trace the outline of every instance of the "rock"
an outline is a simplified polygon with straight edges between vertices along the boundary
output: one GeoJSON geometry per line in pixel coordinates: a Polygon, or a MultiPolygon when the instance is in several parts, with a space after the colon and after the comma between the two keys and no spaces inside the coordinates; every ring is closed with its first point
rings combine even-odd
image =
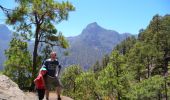
{"type": "Polygon", "coordinates": [[[18,85],[15,83],[10,79],[8,77],[4,75],[0,75],[0,100],[31,100],[27,97],[26,96],[23,91],[19,89],[18,85]]]}
{"type": "MultiPolygon", "coordinates": [[[[18,85],[14,82],[8,77],[4,75],[0,75],[0,100],[38,100],[38,98],[37,93],[33,92],[23,92],[23,91],[19,89],[18,85]]],[[[50,94],[50,98],[48,99],[52,100],[56,100],[56,93],[52,92],[50,94]]],[[[65,96],[61,96],[62,100],[74,100],[70,98],[65,96]]],[[[45,96],[44,99],[42,100],[45,100],[45,96]]]]}

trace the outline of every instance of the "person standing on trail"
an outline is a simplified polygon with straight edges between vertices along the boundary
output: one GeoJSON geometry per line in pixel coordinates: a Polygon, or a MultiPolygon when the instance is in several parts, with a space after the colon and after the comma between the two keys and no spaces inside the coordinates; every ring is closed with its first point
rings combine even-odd
{"type": "Polygon", "coordinates": [[[37,93],[38,91],[38,96],[39,100],[43,100],[45,93],[45,85],[44,78],[43,78],[47,72],[48,71],[44,68],[41,68],[39,72],[39,74],[34,81],[36,87],[37,93]]]}
{"type": "Polygon", "coordinates": [[[58,76],[59,76],[60,71],[61,69],[61,65],[60,67],[59,63],[57,59],[57,55],[56,52],[51,52],[50,54],[50,58],[45,61],[42,67],[47,69],[47,74],[44,78],[46,87],[46,100],[49,100],[49,91],[51,86],[54,85],[56,88],[57,98],[58,96],[57,100],[61,100],[60,93],[61,95],[62,86],[58,76]]]}

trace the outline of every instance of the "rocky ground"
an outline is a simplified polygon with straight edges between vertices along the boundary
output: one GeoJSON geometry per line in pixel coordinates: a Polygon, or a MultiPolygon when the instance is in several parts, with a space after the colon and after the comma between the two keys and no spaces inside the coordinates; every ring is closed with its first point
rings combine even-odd
{"type": "MultiPolygon", "coordinates": [[[[38,100],[37,95],[35,92],[24,92],[18,88],[18,85],[11,80],[6,76],[4,75],[0,75],[0,100],[38,100]]],[[[56,100],[56,94],[52,92],[50,94],[50,100],[56,100]]],[[[61,96],[62,100],[74,100],[70,98],[65,96],[61,96]]]]}

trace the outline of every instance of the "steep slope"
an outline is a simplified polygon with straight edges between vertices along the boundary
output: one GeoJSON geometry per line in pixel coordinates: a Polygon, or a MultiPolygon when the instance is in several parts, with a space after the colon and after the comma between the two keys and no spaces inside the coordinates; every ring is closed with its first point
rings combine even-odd
{"type": "Polygon", "coordinates": [[[72,64],[78,64],[84,68],[85,69],[87,69],[92,65],[98,60],[100,61],[102,59],[103,55],[110,53],[115,46],[123,40],[128,37],[131,36],[129,33],[119,34],[118,32],[110,30],[105,29],[100,26],[95,22],[90,24],[82,31],[82,32],[79,36],[73,37],[69,37],[68,39],[70,44],[70,48],[68,50],[70,54],[70,55],[66,57],[62,57],[61,60],[62,64],[66,66],[68,66],[72,64]]]}
{"type": "Polygon", "coordinates": [[[4,54],[6,49],[8,48],[8,45],[12,36],[12,33],[11,32],[6,25],[0,24],[0,47],[1,45],[0,50],[0,70],[4,69],[3,68],[3,63],[5,60],[5,54],[4,54]]]}

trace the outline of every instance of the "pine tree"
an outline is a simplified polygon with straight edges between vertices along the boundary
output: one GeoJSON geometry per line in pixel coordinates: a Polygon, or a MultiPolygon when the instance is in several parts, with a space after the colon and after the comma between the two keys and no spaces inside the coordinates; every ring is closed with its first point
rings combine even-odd
{"type": "Polygon", "coordinates": [[[126,99],[126,94],[129,87],[129,82],[131,79],[130,74],[128,73],[126,61],[123,55],[119,54],[119,52],[117,51],[113,51],[111,55],[110,54],[109,62],[106,68],[103,69],[98,76],[97,82],[99,85],[100,86],[99,89],[103,98],[110,98],[111,100],[117,98],[118,100],[125,99],[126,99]]]}
{"type": "Polygon", "coordinates": [[[68,19],[68,13],[69,11],[73,11],[75,9],[71,3],[67,1],[68,2],[60,2],[62,3],[52,0],[16,0],[16,1],[18,4],[16,8],[7,13],[7,24],[12,25],[13,25],[15,31],[16,31],[22,36],[26,39],[30,39],[34,38],[35,42],[34,40],[33,60],[32,71],[32,77],[34,78],[36,73],[37,61],[37,56],[38,56],[37,52],[40,41],[41,42],[47,43],[53,46],[60,46],[64,48],[68,47],[68,43],[67,42],[63,36],[61,32],[57,32],[55,25],[63,21],[68,19]]]}
{"type": "Polygon", "coordinates": [[[12,80],[18,84],[19,88],[23,89],[27,89],[30,85],[31,81],[31,69],[32,71],[31,63],[32,65],[31,55],[30,55],[28,50],[27,49],[27,42],[23,42],[22,40],[15,37],[10,41],[10,46],[8,50],[5,51],[5,56],[6,54],[7,60],[5,62],[4,74],[11,78],[12,80]]]}
{"type": "MultiPolygon", "coordinates": [[[[142,37],[144,42],[147,43],[151,44],[154,48],[155,46],[157,50],[160,55],[156,57],[153,58],[157,60],[157,63],[154,63],[155,67],[154,67],[153,71],[154,75],[155,73],[165,76],[163,77],[167,77],[166,75],[168,74],[168,65],[169,59],[168,61],[170,54],[170,36],[169,32],[170,28],[169,29],[170,23],[170,16],[168,15],[164,16],[164,17],[157,15],[155,15],[145,31],[143,31],[142,35],[141,33],[141,37],[142,37]],[[160,69],[161,67],[161,71],[160,69]]],[[[166,80],[167,82],[166,78],[165,79],[165,95],[166,99],[168,99],[167,92],[167,85],[166,80]]]]}
{"type": "Polygon", "coordinates": [[[73,65],[71,66],[70,66],[66,68],[65,69],[61,76],[63,77],[61,77],[62,83],[63,84],[65,88],[63,92],[64,92],[64,94],[68,96],[73,98],[74,99],[78,98],[76,97],[77,91],[80,87],[78,87],[78,85],[76,83],[76,78],[79,77],[79,76],[83,71],[81,67],[77,65],[73,65]]]}

